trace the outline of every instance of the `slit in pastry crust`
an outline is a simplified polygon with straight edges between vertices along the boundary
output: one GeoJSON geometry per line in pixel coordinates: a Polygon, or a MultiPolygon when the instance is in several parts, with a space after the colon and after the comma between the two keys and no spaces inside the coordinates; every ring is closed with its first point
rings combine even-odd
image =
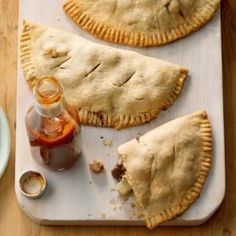
{"type": "Polygon", "coordinates": [[[77,108],[81,123],[87,125],[110,127],[118,129],[142,124],[155,118],[161,110],[164,110],[171,106],[180,94],[189,71],[186,68],[153,58],[129,51],[116,49],[91,42],[79,36],[56,29],[26,21],[23,26],[20,43],[22,66],[25,78],[32,87],[41,77],[55,77],[63,85],[65,98],[69,104],[77,108]]]}

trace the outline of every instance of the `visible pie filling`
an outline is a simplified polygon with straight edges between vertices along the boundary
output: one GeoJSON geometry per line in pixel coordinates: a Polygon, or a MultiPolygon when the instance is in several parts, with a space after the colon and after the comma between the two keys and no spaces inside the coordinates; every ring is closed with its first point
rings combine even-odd
{"type": "Polygon", "coordinates": [[[127,180],[127,176],[125,174],[126,170],[122,163],[118,162],[115,166],[111,172],[113,177],[118,181],[119,181],[117,185],[116,184],[116,188],[124,199],[127,199],[129,195],[132,191],[132,189],[129,184],[127,180]]]}
{"type": "Polygon", "coordinates": [[[113,177],[118,181],[121,181],[122,178],[125,173],[126,170],[125,169],[123,165],[123,164],[118,162],[112,170],[111,172],[113,177]]]}

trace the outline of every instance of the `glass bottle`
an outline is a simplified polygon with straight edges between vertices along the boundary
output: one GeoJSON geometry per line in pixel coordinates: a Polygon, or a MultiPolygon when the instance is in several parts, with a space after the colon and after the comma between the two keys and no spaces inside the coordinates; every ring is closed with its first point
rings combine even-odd
{"type": "Polygon", "coordinates": [[[63,95],[63,89],[60,83],[54,78],[48,77],[39,80],[35,86],[33,92],[35,100],[34,106],[30,107],[26,114],[25,121],[31,149],[32,157],[47,167],[54,170],[62,170],[70,168],[77,160],[81,150],[80,139],[80,127],[78,123],[78,117],[76,117],[77,112],[70,107],[70,110],[64,106],[63,95]]]}

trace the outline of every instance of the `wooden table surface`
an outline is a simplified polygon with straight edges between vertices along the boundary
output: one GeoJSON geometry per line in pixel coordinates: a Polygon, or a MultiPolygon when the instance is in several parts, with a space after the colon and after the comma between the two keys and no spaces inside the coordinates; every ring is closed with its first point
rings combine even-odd
{"type": "Polygon", "coordinates": [[[143,227],[92,227],[78,226],[74,227],[70,226],[40,226],[28,219],[20,210],[17,204],[14,189],[14,169],[15,147],[15,132],[16,110],[16,87],[17,47],[18,9],[18,0],[0,0],[0,104],[6,112],[10,124],[11,136],[11,154],[9,163],[6,171],[0,182],[0,236],[45,236],[54,235],[58,236],[87,235],[94,235],[98,236],[105,235],[130,235],[134,236],[147,235],[162,235],[167,236],[171,235],[180,236],[194,235],[209,236],[216,236],[221,235],[225,236],[236,235],[236,135],[236,0],[223,0],[222,5],[223,70],[224,75],[224,111],[225,119],[226,167],[226,194],[222,205],[213,217],[206,223],[201,226],[193,227],[160,227],[156,230],[150,231],[143,227]]]}

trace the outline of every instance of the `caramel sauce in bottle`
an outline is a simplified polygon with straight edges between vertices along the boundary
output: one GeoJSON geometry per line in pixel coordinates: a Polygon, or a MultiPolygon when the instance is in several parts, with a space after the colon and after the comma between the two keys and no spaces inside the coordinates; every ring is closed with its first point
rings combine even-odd
{"type": "Polygon", "coordinates": [[[47,77],[38,81],[34,88],[34,92],[35,102],[34,106],[30,107],[26,114],[25,121],[28,136],[31,148],[31,152],[34,159],[35,159],[47,167],[54,170],[62,170],[70,168],[77,160],[79,156],[81,148],[80,145],[80,127],[78,123],[78,117],[76,116],[77,112],[71,108],[67,109],[64,107],[63,100],[63,89],[60,83],[55,78],[47,77]]]}

